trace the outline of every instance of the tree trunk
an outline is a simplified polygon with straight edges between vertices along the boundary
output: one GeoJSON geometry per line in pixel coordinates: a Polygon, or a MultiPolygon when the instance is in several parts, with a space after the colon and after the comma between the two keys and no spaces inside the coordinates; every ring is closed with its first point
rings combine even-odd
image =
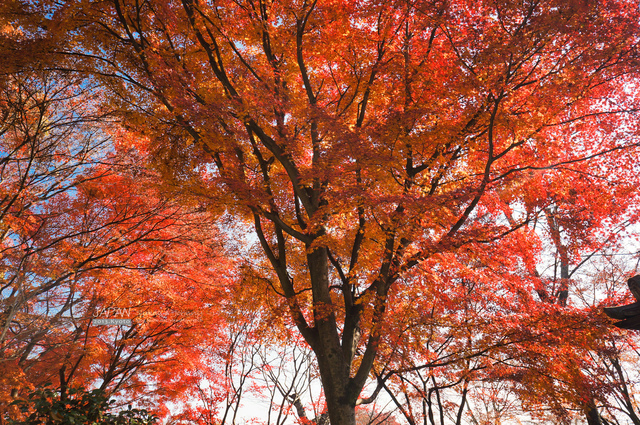
{"type": "Polygon", "coordinates": [[[331,425],[356,425],[355,406],[352,406],[335,401],[329,402],[329,397],[327,397],[327,404],[329,416],[329,420],[331,425]]]}
{"type": "Polygon", "coordinates": [[[334,353],[328,353],[320,347],[317,353],[316,352],[321,379],[327,405],[327,409],[331,425],[355,425],[355,403],[349,402],[354,398],[349,396],[349,384],[350,380],[349,373],[349,366],[342,356],[342,352],[334,353]]]}
{"type": "Polygon", "coordinates": [[[329,417],[331,425],[355,425],[355,397],[350,397],[350,380],[351,360],[344,357],[329,288],[328,261],[328,254],[326,248],[317,248],[307,255],[314,303],[314,320],[317,333],[317,340],[312,348],[316,355],[326,400],[329,417]]]}
{"type": "MultiPolygon", "coordinates": [[[[569,282],[571,277],[569,252],[567,246],[562,242],[561,233],[561,227],[555,217],[554,211],[550,208],[546,208],[545,212],[551,232],[552,239],[557,250],[560,261],[560,284],[558,289],[555,294],[556,303],[562,307],[566,307],[569,293],[569,282]]],[[[602,425],[602,421],[597,409],[594,398],[590,390],[586,388],[584,402],[579,402],[579,406],[583,409],[588,425],[602,425]]],[[[587,377],[579,370],[580,378],[585,382],[587,377]]]]}
{"type": "Polygon", "coordinates": [[[594,401],[592,398],[585,407],[585,414],[588,425],[602,425],[602,422],[594,401]]]}

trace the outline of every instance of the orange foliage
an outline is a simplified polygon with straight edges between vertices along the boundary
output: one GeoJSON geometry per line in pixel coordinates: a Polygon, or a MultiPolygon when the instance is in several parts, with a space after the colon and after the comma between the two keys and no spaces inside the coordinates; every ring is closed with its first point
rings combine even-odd
{"type": "MultiPolygon", "coordinates": [[[[228,323],[212,306],[226,302],[253,303],[262,320],[277,329],[295,328],[316,355],[332,425],[355,425],[355,406],[372,401],[361,394],[373,372],[384,380],[409,372],[451,365],[443,372],[444,380],[469,383],[474,375],[511,374],[510,367],[489,368],[515,358],[531,372],[522,378],[528,388],[546,387],[562,403],[595,397],[581,387],[557,390],[536,371],[545,352],[542,368],[568,381],[581,379],[577,366],[607,326],[597,313],[571,306],[569,267],[617,240],[620,231],[638,219],[637,160],[639,151],[637,75],[640,12],[636,2],[624,0],[598,2],[356,1],[288,1],[113,0],[101,2],[67,1],[47,17],[70,39],[58,49],[73,70],[90,75],[98,107],[119,117],[120,128],[110,128],[118,154],[142,157],[118,165],[96,166],[73,181],[74,191],[47,203],[53,212],[69,205],[69,214],[56,217],[64,231],[93,223],[83,237],[65,237],[48,253],[47,268],[52,274],[68,273],[83,294],[85,318],[99,306],[129,307],[175,321],[171,308],[202,314],[213,329],[183,322],[165,328],[148,319],[102,345],[103,334],[84,338],[102,362],[123,351],[176,392],[182,388],[150,360],[166,349],[166,364],[174,360],[169,344],[214,344],[215,322],[228,323]],[[202,285],[232,266],[235,257],[243,256],[241,282],[252,287],[238,292],[202,285]],[[550,277],[538,270],[550,251],[557,257],[561,276],[550,277]],[[221,256],[209,240],[226,242],[221,256]],[[91,259],[90,270],[76,269],[91,259]],[[144,169],[147,159],[155,171],[144,169]]],[[[38,227],[37,214],[7,217],[6,222],[21,237],[32,238],[38,227]]],[[[130,377],[123,369],[121,385],[143,386],[147,376],[130,377]]],[[[187,362],[190,348],[174,354],[187,362]]],[[[268,325],[259,330],[271,338],[268,325]]]]}

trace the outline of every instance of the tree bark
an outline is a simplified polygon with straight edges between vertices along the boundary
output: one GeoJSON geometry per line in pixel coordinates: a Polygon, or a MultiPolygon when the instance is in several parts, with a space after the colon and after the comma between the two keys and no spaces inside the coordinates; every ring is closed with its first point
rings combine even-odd
{"type": "Polygon", "coordinates": [[[599,414],[597,408],[593,399],[590,399],[585,408],[585,414],[588,425],[603,425],[599,414]]]}
{"type": "Polygon", "coordinates": [[[328,262],[328,253],[326,248],[317,248],[307,255],[314,303],[314,315],[315,327],[318,332],[318,343],[312,348],[317,358],[331,425],[355,425],[355,403],[350,403],[350,379],[351,359],[344,358],[329,289],[328,262]]]}

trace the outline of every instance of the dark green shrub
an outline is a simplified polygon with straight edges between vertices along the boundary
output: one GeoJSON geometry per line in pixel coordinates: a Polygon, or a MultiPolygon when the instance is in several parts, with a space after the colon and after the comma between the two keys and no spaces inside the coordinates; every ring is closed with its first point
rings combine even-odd
{"type": "Polygon", "coordinates": [[[128,408],[116,414],[111,413],[113,400],[109,400],[101,390],[86,391],[82,388],[69,388],[63,398],[60,392],[46,386],[37,389],[28,395],[27,399],[16,400],[12,404],[18,407],[25,417],[23,420],[9,419],[8,425],[56,425],[60,424],[71,425],[151,425],[157,423],[157,418],[145,410],[128,408]]]}

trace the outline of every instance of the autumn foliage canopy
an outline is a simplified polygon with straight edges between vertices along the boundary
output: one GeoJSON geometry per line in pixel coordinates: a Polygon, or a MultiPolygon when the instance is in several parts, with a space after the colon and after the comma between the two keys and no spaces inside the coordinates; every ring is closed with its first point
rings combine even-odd
{"type": "Polygon", "coordinates": [[[613,329],[599,307],[625,296],[623,282],[634,267],[601,260],[623,252],[638,219],[640,5],[633,1],[493,1],[125,0],[47,2],[11,1],[0,7],[2,67],[0,86],[0,204],[1,258],[0,402],[11,412],[9,390],[54,382],[63,394],[72,383],[97,387],[182,423],[224,423],[239,399],[237,373],[251,381],[251,374],[268,368],[233,369],[252,346],[311,351],[310,368],[323,389],[316,419],[281,381],[273,388],[282,389],[280,410],[300,421],[318,423],[325,412],[333,425],[355,425],[357,410],[384,397],[394,406],[396,419],[410,424],[478,421],[476,407],[487,401],[514,404],[535,418],[568,422],[577,415],[592,425],[617,414],[636,420],[622,353],[636,345],[632,336],[613,329]],[[91,327],[91,319],[102,312],[126,312],[131,327],[91,327]],[[617,395],[625,408],[607,411],[617,395]]]}

